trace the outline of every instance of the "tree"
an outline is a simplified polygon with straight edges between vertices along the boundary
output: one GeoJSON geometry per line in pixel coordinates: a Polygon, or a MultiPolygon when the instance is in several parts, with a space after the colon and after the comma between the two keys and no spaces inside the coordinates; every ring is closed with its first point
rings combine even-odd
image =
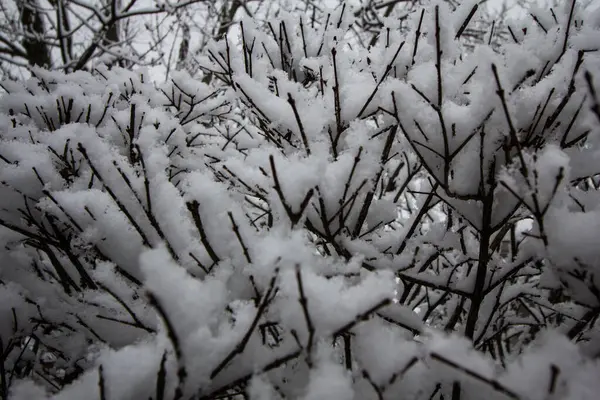
{"type": "Polygon", "coordinates": [[[198,52],[210,37],[223,36],[243,10],[249,14],[261,9],[262,0],[247,2],[224,0],[207,2],[203,0],[146,2],[135,0],[125,2],[120,0],[9,0],[0,7],[0,20],[2,24],[0,31],[0,66],[4,76],[15,77],[24,74],[30,67],[35,65],[67,72],[91,68],[95,63],[115,64],[125,67],[142,66],[158,68],[162,73],[166,73],[177,65],[185,62],[191,46],[198,52]]]}
{"type": "Polygon", "coordinates": [[[173,72],[168,82],[157,87],[144,69],[104,67],[70,73],[32,68],[33,78],[23,82],[5,81],[0,106],[0,237],[2,241],[0,280],[1,396],[18,399],[73,398],[128,399],[302,398],[307,399],[593,399],[598,391],[600,287],[596,238],[600,230],[598,211],[600,110],[598,91],[600,14],[570,1],[566,7],[526,15],[527,29],[513,30],[514,41],[499,46],[462,37],[479,10],[472,0],[453,10],[445,2],[414,12],[405,20],[387,19],[370,48],[350,33],[358,15],[345,3],[324,14],[323,23],[288,13],[263,25],[246,18],[239,23],[239,41],[228,37],[208,43],[197,61],[204,74],[197,79],[184,72],[173,72]]]}
{"type": "MultiPolygon", "coordinates": [[[[229,0],[155,1],[150,3],[138,0],[126,2],[119,0],[6,0],[0,7],[0,78],[23,79],[29,76],[29,69],[35,65],[67,72],[91,68],[100,63],[130,68],[137,66],[147,66],[154,76],[167,80],[172,69],[186,69],[193,76],[197,70],[196,56],[200,54],[210,40],[221,38],[237,25],[241,18],[250,16],[257,21],[266,22],[284,12],[302,15],[313,23],[322,22],[326,15],[323,8],[313,1],[254,0],[250,1],[229,0]]],[[[377,2],[370,0],[354,0],[356,22],[348,33],[363,45],[375,42],[386,18],[397,18],[403,22],[424,1],[420,0],[377,2]]],[[[494,40],[509,34],[504,27],[508,7],[497,13],[487,14],[479,21],[474,21],[462,35],[480,43],[490,30],[490,22],[494,21],[494,40]]],[[[329,0],[330,5],[338,5],[343,1],[329,0]]],[[[448,0],[449,5],[456,7],[454,0],[448,0]]]]}

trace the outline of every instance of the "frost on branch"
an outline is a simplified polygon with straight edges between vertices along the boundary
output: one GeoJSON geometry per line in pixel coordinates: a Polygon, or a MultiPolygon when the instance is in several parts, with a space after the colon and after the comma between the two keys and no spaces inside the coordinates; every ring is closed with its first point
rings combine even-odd
{"type": "Polygon", "coordinates": [[[4,94],[0,101],[0,237],[2,241],[0,283],[1,396],[16,398],[185,399],[249,398],[350,399],[542,399],[593,398],[598,388],[600,284],[596,238],[600,232],[598,213],[600,106],[598,18],[575,5],[526,18],[530,28],[498,51],[485,45],[472,47],[460,35],[478,12],[474,1],[453,12],[443,3],[412,14],[408,35],[389,19],[377,40],[368,48],[348,39],[354,15],[349,6],[338,7],[315,25],[293,14],[262,26],[248,19],[240,23],[240,39],[227,38],[209,45],[200,63],[208,78],[201,82],[180,71],[162,86],[151,82],[146,71],[102,68],[67,75],[38,69],[28,82],[3,82],[4,94]]]}

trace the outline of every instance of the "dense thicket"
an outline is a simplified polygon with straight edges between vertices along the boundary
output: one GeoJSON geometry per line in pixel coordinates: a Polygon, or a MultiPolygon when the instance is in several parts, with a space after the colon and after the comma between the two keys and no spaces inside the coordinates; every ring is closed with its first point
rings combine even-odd
{"type": "MultiPolygon", "coordinates": [[[[323,24],[328,15],[328,8],[345,3],[353,6],[354,24],[347,34],[364,45],[374,44],[387,18],[398,19],[400,29],[405,29],[408,16],[429,0],[328,0],[324,1],[302,0],[181,0],[4,0],[0,6],[0,79],[20,80],[30,77],[30,67],[35,66],[66,72],[91,69],[100,64],[127,68],[146,67],[157,81],[168,81],[171,71],[185,69],[196,78],[198,69],[197,56],[203,53],[209,42],[229,34],[235,35],[240,19],[249,17],[260,24],[279,18],[280,13],[287,12],[301,16],[312,24],[323,24]]],[[[474,44],[489,41],[495,45],[508,37],[507,27],[509,7],[506,0],[500,0],[493,11],[482,5],[477,16],[461,34],[474,44]],[[493,35],[489,30],[493,23],[493,35]]],[[[443,0],[454,9],[461,2],[456,0],[443,0]]]]}
{"type": "Polygon", "coordinates": [[[477,2],[470,1],[453,10],[443,2],[412,13],[405,19],[385,18],[380,33],[370,46],[349,33],[356,25],[357,14],[346,4],[329,11],[321,23],[291,13],[262,25],[248,18],[239,23],[240,35],[209,42],[197,59],[200,78],[174,71],[166,84],[156,84],[147,70],[103,66],[71,73],[34,68],[27,81],[4,81],[0,107],[0,397],[20,399],[435,399],[595,399],[600,388],[600,269],[600,179],[600,13],[571,1],[562,9],[538,10],[510,29],[511,40],[503,45],[472,42],[462,36],[477,16],[477,2]]]}

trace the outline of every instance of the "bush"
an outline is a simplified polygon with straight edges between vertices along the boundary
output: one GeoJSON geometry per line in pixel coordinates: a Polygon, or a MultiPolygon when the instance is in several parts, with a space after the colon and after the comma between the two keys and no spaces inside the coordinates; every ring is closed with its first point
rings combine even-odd
{"type": "Polygon", "coordinates": [[[331,12],[325,24],[314,26],[290,14],[264,28],[243,20],[239,39],[211,43],[201,61],[206,78],[198,82],[182,71],[158,88],[144,70],[104,69],[66,74],[36,68],[27,82],[4,82],[0,108],[0,240],[1,396],[19,399],[279,399],[594,399],[599,388],[600,251],[596,241],[600,230],[600,130],[599,79],[600,14],[578,9],[574,1],[564,8],[531,15],[528,29],[511,31],[514,40],[497,51],[483,44],[468,52],[460,36],[478,8],[472,0],[452,12],[443,4],[412,14],[408,36],[390,19],[375,46],[368,48],[344,39],[354,16],[345,5],[331,12]]]}

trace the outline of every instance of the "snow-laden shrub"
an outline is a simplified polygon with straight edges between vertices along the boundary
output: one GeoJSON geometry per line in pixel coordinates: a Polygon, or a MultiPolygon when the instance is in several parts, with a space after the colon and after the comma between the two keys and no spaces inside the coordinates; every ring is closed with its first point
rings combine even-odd
{"type": "Polygon", "coordinates": [[[200,83],[182,72],[158,88],[143,70],[103,69],[66,75],[39,69],[27,82],[4,82],[0,108],[0,299],[0,396],[18,399],[298,399],[594,399],[600,387],[600,333],[599,172],[600,15],[579,10],[575,3],[529,20],[529,26],[498,52],[482,45],[467,53],[460,35],[478,10],[472,0],[453,12],[441,4],[411,15],[412,31],[405,37],[390,19],[374,47],[366,48],[343,41],[353,22],[350,7],[339,7],[319,26],[288,15],[263,27],[246,20],[240,26],[241,38],[212,43],[200,65],[212,79],[200,83]]]}

